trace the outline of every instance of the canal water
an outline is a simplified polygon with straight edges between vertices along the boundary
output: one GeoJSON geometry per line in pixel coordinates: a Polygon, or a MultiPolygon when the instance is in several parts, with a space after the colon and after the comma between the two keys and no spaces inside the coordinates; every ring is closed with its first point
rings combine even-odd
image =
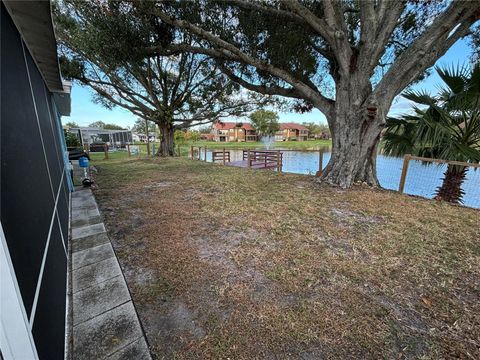
{"type": "MultiPolygon", "coordinates": [[[[434,196],[436,188],[440,186],[442,182],[443,174],[446,169],[446,164],[438,165],[432,164],[426,165],[419,161],[411,160],[409,166],[406,179],[404,193],[430,198],[434,196]]],[[[283,171],[293,173],[314,175],[319,170],[319,153],[316,151],[295,151],[276,149],[283,152],[283,171]]],[[[403,163],[403,158],[388,156],[380,154],[377,157],[377,174],[380,185],[384,188],[394,190],[398,190],[403,163]]],[[[467,173],[467,177],[462,187],[465,193],[463,200],[465,206],[480,208],[480,169],[475,170],[471,167],[467,173]]],[[[230,150],[231,161],[241,161],[243,155],[242,150],[230,150]]],[[[327,165],[330,158],[330,152],[326,151],[323,154],[323,168],[327,165]]],[[[207,161],[211,161],[211,153],[207,151],[207,161]]]]}

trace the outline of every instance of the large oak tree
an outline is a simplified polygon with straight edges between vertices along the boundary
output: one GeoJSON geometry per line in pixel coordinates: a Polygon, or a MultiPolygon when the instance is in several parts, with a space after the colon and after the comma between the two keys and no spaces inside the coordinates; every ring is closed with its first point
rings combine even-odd
{"type": "MultiPolygon", "coordinates": [[[[246,91],[240,91],[241,87],[221,72],[218,65],[205,55],[185,52],[164,56],[160,54],[145,55],[144,49],[152,45],[169,41],[170,33],[154,16],[143,15],[127,2],[115,1],[104,1],[88,2],[81,0],[64,0],[56,9],[56,30],[60,43],[62,72],[65,76],[93,89],[97,95],[95,100],[108,108],[116,106],[126,109],[136,116],[153,122],[158,126],[161,136],[161,142],[158,154],[164,156],[174,155],[174,133],[176,129],[181,129],[214,121],[231,116],[241,116],[249,112],[258,104],[263,105],[266,100],[246,91]]],[[[187,35],[181,38],[183,42],[192,45],[191,37],[187,35]]]]}
{"type": "Polygon", "coordinates": [[[141,10],[155,16],[176,31],[169,41],[146,49],[150,54],[172,54],[186,51],[215,58],[224,73],[246,88],[263,94],[284,96],[298,100],[296,109],[302,111],[316,107],[326,116],[332,135],[333,143],[331,159],[322,176],[323,180],[347,188],[357,181],[378,185],[375,167],[377,145],[385,123],[386,115],[395,97],[411,83],[420,79],[431,66],[458,40],[470,35],[480,16],[480,1],[386,0],[326,0],[320,1],[278,0],[252,1],[245,0],[213,1],[204,0],[191,2],[136,2],[141,10]],[[182,40],[187,34],[193,38],[197,46],[182,40]]]}

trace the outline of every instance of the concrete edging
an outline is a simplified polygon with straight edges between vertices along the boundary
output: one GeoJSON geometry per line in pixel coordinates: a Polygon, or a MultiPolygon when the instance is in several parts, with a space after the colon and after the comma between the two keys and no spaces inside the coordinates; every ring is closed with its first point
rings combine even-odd
{"type": "Polygon", "coordinates": [[[71,212],[71,235],[69,247],[71,254],[69,277],[71,281],[69,285],[71,313],[71,358],[82,360],[91,359],[125,359],[152,360],[144,333],[134,306],[123,274],[101,218],[99,210],[91,189],[83,189],[72,193],[71,212]]]}

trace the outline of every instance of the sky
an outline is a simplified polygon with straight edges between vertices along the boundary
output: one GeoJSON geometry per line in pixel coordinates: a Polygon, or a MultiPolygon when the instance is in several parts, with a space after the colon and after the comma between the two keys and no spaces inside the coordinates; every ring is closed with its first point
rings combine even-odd
{"type": "MultiPolygon", "coordinates": [[[[92,100],[92,91],[87,88],[74,83],[71,94],[72,104],[71,117],[63,117],[63,122],[75,122],[81,126],[86,126],[91,123],[101,120],[105,123],[110,123],[119,125],[125,127],[132,127],[137,117],[127,111],[117,107],[112,110],[107,109],[99,104],[95,104],[92,100]]],[[[437,61],[436,65],[444,66],[461,65],[468,62],[471,49],[466,41],[458,41],[444,56],[437,61]]],[[[325,116],[319,111],[315,109],[309,113],[303,114],[283,112],[278,113],[280,122],[310,122],[326,124],[325,116]]],[[[432,74],[428,78],[417,84],[412,88],[417,89],[423,89],[428,91],[434,93],[441,81],[436,72],[432,70],[432,74]]],[[[396,115],[408,112],[411,107],[411,103],[399,95],[394,101],[389,113],[391,115],[396,115]]]]}

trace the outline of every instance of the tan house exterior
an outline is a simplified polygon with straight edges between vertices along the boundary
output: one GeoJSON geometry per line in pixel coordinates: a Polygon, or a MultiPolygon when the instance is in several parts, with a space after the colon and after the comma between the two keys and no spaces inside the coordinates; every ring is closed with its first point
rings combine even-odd
{"type": "Polygon", "coordinates": [[[222,122],[217,122],[212,125],[212,130],[213,140],[219,142],[252,142],[257,141],[257,137],[256,130],[248,123],[222,122]]]}
{"type": "MultiPolygon", "coordinates": [[[[255,129],[248,123],[222,122],[217,122],[212,125],[211,135],[210,135],[212,140],[218,142],[253,142],[258,140],[258,136],[255,129]]],[[[295,123],[279,123],[280,128],[275,135],[275,141],[285,141],[289,140],[298,141],[307,141],[309,133],[308,129],[302,125],[295,123]]]]}
{"type": "Polygon", "coordinates": [[[276,132],[275,137],[275,141],[285,141],[289,140],[300,141],[307,141],[308,139],[309,130],[302,125],[295,123],[280,123],[280,129],[276,132]]]}

